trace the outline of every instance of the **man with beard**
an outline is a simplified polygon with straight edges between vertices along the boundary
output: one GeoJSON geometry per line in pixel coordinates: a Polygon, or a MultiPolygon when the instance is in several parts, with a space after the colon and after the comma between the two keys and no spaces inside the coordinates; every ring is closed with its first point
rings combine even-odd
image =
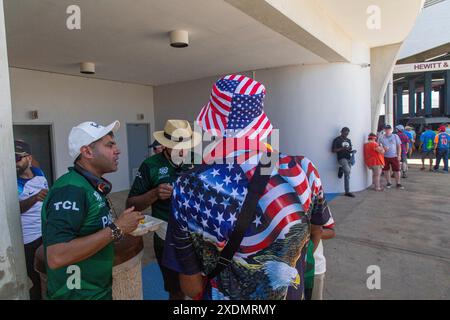
{"type": "Polygon", "coordinates": [[[32,166],[33,159],[31,153],[31,148],[25,141],[15,141],[15,153],[18,189],[20,205],[21,218],[26,261],[27,274],[34,286],[30,289],[30,300],[41,300],[41,292],[40,277],[33,267],[36,249],[42,244],[41,219],[41,212],[42,204],[48,192],[48,184],[43,172],[39,168],[32,166]]]}
{"type": "Polygon", "coordinates": [[[132,207],[126,210],[113,223],[107,194],[112,190],[112,184],[103,178],[104,174],[117,171],[120,151],[115,142],[114,134],[121,125],[116,121],[106,127],[100,125],[93,122],[85,122],[75,127],[71,131],[68,139],[70,156],[74,161],[74,167],[69,168],[69,172],[58,179],[50,190],[42,209],[42,223],[43,239],[47,272],[47,295],[49,299],[102,300],[112,300],[112,271],[114,255],[113,241],[120,241],[124,235],[128,234],[135,230],[140,222],[144,217],[132,207]]]}

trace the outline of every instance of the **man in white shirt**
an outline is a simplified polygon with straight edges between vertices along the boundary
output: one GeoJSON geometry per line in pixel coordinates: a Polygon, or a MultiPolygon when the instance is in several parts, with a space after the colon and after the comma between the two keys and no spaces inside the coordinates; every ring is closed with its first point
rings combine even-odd
{"type": "Polygon", "coordinates": [[[38,168],[32,166],[32,160],[31,149],[29,145],[23,141],[15,141],[15,152],[17,179],[23,236],[25,250],[27,273],[34,286],[30,290],[30,300],[41,300],[41,294],[40,277],[34,269],[34,263],[35,253],[37,249],[42,243],[41,220],[41,212],[42,204],[48,192],[48,183],[42,171],[38,168]]]}

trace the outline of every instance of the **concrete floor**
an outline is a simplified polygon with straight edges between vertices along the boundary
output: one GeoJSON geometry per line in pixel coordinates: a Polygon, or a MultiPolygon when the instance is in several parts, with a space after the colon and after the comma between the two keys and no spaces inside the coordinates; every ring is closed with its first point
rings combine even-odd
{"type": "MultiPolygon", "coordinates": [[[[330,203],[336,224],[337,238],[323,242],[327,263],[324,299],[450,299],[450,175],[420,171],[418,166],[411,166],[408,178],[403,183],[407,190],[390,190],[380,193],[368,190],[357,194],[355,199],[339,197],[330,203]],[[381,290],[369,290],[366,285],[367,278],[371,275],[366,273],[367,266],[378,265],[381,271],[381,290]]],[[[145,235],[144,240],[145,252],[143,260],[143,267],[155,260],[152,243],[152,235],[145,235]]],[[[120,192],[110,196],[118,213],[122,211],[128,192],[120,192]]]]}
{"type": "Polygon", "coordinates": [[[409,177],[402,182],[406,189],[402,190],[391,189],[381,193],[368,190],[357,194],[355,199],[340,197],[334,200],[331,205],[336,224],[337,237],[324,243],[325,256],[327,257],[327,276],[324,299],[450,299],[450,175],[420,171],[417,165],[410,168],[409,177]],[[381,290],[369,290],[365,284],[370,275],[365,272],[370,265],[378,265],[381,270],[381,290]]]}

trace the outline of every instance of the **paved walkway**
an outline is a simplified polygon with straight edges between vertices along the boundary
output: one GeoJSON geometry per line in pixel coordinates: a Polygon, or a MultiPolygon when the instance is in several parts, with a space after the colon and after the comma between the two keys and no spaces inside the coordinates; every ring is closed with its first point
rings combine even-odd
{"type": "Polygon", "coordinates": [[[324,243],[328,269],[324,299],[450,299],[450,175],[420,171],[418,166],[411,166],[408,179],[402,181],[407,190],[390,189],[382,193],[367,190],[358,194],[356,199],[340,197],[332,201],[331,205],[336,223],[337,237],[324,243]],[[366,271],[369,265],[378,265],[381,270],[381,290],[369,290],[366,285],[366,280],[370,276],[366,271]]]}

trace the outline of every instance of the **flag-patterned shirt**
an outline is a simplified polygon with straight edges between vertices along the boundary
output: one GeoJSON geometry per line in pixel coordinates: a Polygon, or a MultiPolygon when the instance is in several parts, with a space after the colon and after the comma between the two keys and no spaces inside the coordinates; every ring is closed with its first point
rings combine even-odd
{"type": "MultiPolygon", "coordinates": [[[[329,213],[325,200],[319,175],[313,164],[306,158],[281,155],[273,171],[263,194],[259,200],[254,221],[248,229],[238,251],[234,256],[232,263],[216,277],[208,282],[203,298],[216,300],[229,299],[285,299],[291,290],[297,291],[297,298],[302,298],[305,249],[310,234],[309,223],[323,225],[328,221],[329,213]]],[[[200,273],[209,274],[215,267],[221,250],[225,247],[237,220],[260,155],[260,153],[243,163],[232,161],[221,164],[215,164],[180,176],[175,184],[163,263],[168,267],[181,273],[190,275],[200,273]]]]}

